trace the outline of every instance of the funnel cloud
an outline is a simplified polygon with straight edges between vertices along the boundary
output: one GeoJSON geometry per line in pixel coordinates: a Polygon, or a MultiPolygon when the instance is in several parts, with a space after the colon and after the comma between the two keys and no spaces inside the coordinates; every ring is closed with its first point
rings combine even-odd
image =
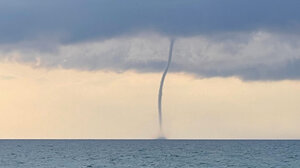
{"type": "Polygon", "coordinates": [[[162,118],[162,94],[164,82],[166,76],[172,59],[172,53],[174,42],[176,40],[172,39],[171,38],[169,50],[169,55],[167,65],[165,69],[161,79],[159,91],[158,98],[158,104],[159,120],[160,136],[160,137],[164,137],[163,134],[163,127],[162,123],[163,125],[162,118]]]}

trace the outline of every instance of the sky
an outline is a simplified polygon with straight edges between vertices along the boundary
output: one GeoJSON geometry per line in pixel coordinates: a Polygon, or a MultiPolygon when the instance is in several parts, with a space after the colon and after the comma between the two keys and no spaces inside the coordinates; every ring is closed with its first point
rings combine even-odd
{"type": "Polygon", "coordinates": [[[300,13],[298,0],[226,0],[162,0],[147,1],[133,0],[124,1],[116,0],[86,0],[47,1],[29,0],[24,1],[8,0],[1,0],[0,8],[0,138],[150,138],[156,138],[158,134],[157,96],[160,79],[167,62],[171,37],[175,39],[172,62],[165,83],[163,97],[163,115],[165,135],[169,138],[216,139],[258,139],[262,138],[273,139],[300,138],[298,122],[300,118],[298,101],[300,97],[300,13]]]}

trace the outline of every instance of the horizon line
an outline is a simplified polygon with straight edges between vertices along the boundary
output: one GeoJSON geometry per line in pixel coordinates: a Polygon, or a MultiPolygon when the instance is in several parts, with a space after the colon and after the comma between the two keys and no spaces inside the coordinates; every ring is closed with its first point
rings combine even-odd
{"type": "Polygon", "coordinates": [[[132,141],[139,140],[152,140],[167,141],[180,140],[185,141],[183,140],[192,141],[290,141],[288,140],[295,141],[300,141],[300,138],[277,138],[279,139],[271,138],[210,138],[212,139],[206,138],[167,138],[163,139],[155,138],[0,138],[0,141],[7,140],[88,140],[117,140],[129,140],[127,141],[134,140],[132,141]]]}

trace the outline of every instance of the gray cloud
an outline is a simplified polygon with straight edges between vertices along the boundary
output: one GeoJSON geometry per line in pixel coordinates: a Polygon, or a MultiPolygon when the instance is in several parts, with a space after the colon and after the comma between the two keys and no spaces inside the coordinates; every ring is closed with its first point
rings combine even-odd
{"type": "Polygon", "coordinates": [[[153,0],[149,1],[133,0],[127,0],[126,2],[119,0],[114,1],[110,0],[89,0],[85,1],[79,0],[54,0],[50,1],[30,0],[23,1],[13,0],[1,0],[0,5],[0,43],[5,44],[10,43],[17,43],[23,41],[29,41],[40,39],[57,38],[59,43],[67,44],[77,42],[101,39],[107,39],[123,35],[133,34],[136,32],[143,32],[149,30],[158,32],[167,36],[192,36],[202,34],[208,35],[213,33],[224,32],[253,31],[264,29],[269,31],[298,32],[300,23],[300,4],[299,0],[228,0],[189,0],[185,1],[179,0],[153,0]]]}
{"type": "Polygon", "coordinates": [[[91,70],[109,70],[121,72],[128,70],[134,70],[138,72],[155,72],[162,71],[165,65],[168,53],[168,38],[172,36],[177,38],[174,50],[174,59],[170,71],[192,73],[199,77],[230,76],[236,76],[246,80],[268,80],[299,79],[300,75],[299,62],[300,34],[299,30],[300,20],[300,0],[210,0],[168,0],[164,1],[158,0],[147,1],[135,0],[122,1],[102,0],[66,0],[62,1],[58,0],[47,1],[31,0],[22,1],[14,0],[1,0],[0,5],[0,60],[13,61],[29,64],[36,67],[54,68],[59,67],[70,69],[91,70]]]}
{"type": "MultiPolygon", "coordinates": [[[[260,31],[255,32],[233,33],[228,33],[218,34],[214,36],[198,36],[177,38],[176,42],[174,46],[173,61],[170,71],[190,73],[200,77],[211,77],[220,76],[225,77],[232,76],[236,76],[245,80],[269,80],[300,79],[300,36],[296,34],[281,34],[272,32],[260,31]]],[[[95,70],[109,70],[121,72],[128,70],[134,70],[138,72],[155,72],[162,71],[165,65],[167,60],[169,40],[167,36],[155,33],[147,32],[131,36],[121,36],[105,40],[72,44],[58,45],[55,50],[47,52],[34,49],[23,48],[15,49],[5,49],[0,52],[0,58],[9,61],[16,61],[30,64],[36,67],[44,67],[53,68],[60,67],[68,69],[95,70]]],[[[7,45],[6,48],[11,48],[7,45]]]]}

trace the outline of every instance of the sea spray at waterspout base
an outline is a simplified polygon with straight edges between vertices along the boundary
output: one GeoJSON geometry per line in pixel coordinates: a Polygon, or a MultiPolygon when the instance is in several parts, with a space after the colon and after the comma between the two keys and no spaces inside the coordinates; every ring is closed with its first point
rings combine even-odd
{"type": "Polygon", "coordinates": [[[160,138],[164,138],[163,129],[162,112],[162,93],[163,89],[164,81],[170,65],[172,58],[172,53],[173,47],[175,40],[173,39],[171,39],[170,44],[169,51],[169,55],[167,65],[165,69],[161,79],[159,91],[158,98],[158,105],[159,121],[159,126],[160,132],[159,136],[160,138]]]}

